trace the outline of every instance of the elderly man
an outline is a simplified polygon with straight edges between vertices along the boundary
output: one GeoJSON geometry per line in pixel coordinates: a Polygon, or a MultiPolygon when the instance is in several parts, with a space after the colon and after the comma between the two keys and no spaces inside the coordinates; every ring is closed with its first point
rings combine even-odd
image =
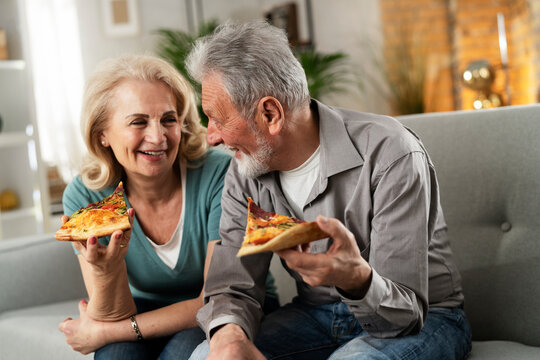
{"type": "Polygon", "coordinates": [[[309,97],[304,71],[293,55],[283,32],[263,22],[256,21],[244,24],[224,24],[210,36],[198,41],[188,60],[190,74],[202,84],[202,106],[209,119],[207,139],[211,145],[223,144],[235,152],[235,156],[227,175],[222,199],[221,242],[215,248],[205,288],[205,305],[196,316],[208,339],[196,349],[191,358],[234,359],[277,358],[282,359],[463,359],[470,351],[470,329],[462,309],[463,297],[459,274],[453,261],[439,199],[438,186],[433,165],[420,140],[393,118],[329,107],[309,97]],[[300,248],[277,252],[283,264],[297,283],[298,295],[292,302],[263,318],[264,283],[272,255],[268,253],[236,258],[246,227],[247,196],[265,210],[316,222],[330,237],[300,248]]]}

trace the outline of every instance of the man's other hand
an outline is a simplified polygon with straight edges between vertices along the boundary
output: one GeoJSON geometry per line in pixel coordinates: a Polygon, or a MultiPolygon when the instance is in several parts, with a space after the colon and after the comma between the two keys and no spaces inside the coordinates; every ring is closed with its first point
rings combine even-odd
{"type": "Polygon", "coordinates": [[[249,339],[241,327],[235,324],[227,324],[215,332],[210,341],[210,352],[206,360],[262,360],[266,358],[262,354],[249,339]]]}

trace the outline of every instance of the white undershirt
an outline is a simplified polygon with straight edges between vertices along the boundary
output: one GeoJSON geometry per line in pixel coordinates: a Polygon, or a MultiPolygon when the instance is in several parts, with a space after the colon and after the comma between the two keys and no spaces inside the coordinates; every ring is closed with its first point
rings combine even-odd
{"type": "Polygon", "coordinates": [[[319,176],[320,160],[320,147],[318,147],[314,153],[300,166],[292,170],[279,172],[280,180],[282,189],[285,196],[297,216],[302,216],[305,203],[315,183],[319,176]]]}
{"type": "Polygon", "coordinates": [[[184,221],[185,206],[186,182],[186,164],[182,160],[180,166],[181,170],[182,202],[182,209],[180,218],[176,228],[173,234],[168,242],[162,245],[158,245],[148,237],[146,238],[154,249],[155,249],[156,253],[160,258],[169,268],[174,269],[177,263],[181,247],[184,221]]]}

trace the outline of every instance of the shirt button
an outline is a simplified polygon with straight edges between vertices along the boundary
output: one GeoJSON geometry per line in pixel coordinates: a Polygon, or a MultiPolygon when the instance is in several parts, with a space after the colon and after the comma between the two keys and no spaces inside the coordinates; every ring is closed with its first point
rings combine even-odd
{"type": "Polygon", "coordinates": [[[502,232],[507,232],[511,230],[512,226],[509,222],[505,222],[501,224],[500,228],[502,232]]]}

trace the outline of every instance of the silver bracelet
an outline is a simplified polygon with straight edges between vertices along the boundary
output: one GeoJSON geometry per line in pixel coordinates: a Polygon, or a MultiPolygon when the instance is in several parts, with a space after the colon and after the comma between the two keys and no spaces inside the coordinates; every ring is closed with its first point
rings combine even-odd
{"type": "Polygon", "coordinates": [[[137,337],[137,339],[138,341],[143,340],[143,337],[140,331],[134,315],[133,315],[130,317],[131,325],[137,337]]]}

